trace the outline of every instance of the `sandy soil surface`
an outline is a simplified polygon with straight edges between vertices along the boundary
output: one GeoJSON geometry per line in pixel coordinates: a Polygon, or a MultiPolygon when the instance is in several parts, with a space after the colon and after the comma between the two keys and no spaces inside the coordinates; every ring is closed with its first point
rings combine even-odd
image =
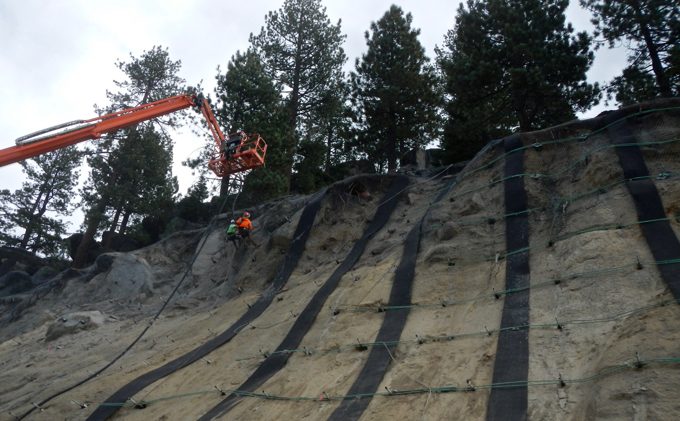
{"type": "MultiPolygon", "coordinates": [[[[359,262],[344,276],[302,342],[285,367],[257,391],[273,396],[317,398],[308,400],[279,400],[245,396],[223,419],[326,419],[339,403],[325,398],[346,395],[369,353],[355,344],[373,342],[379,329],[407,232],[426,214],[407,324],[378,392],[423,389],[431,391],[405,396],[374,396],[362,420],[403,420],[484,419],[492,376],[505,287],[505,231],[502,147],[487,150],[464,169],[453,189],[439,203],[430,203],[453,179],[413,177],[387,225],[371,239],[359,262]],[[478,386],[471,392],[436,393],[440,386],[478,386]]],[[[525,183],[529,203],[531,275],[529,349],[529,382],[550,381],[529,386],[529,420],[635,419],[671,419],[680,412],[678,364],[650,364],[638,369],[632,366],[601,376],[602,371],[625,362],[679,356],[680,309],[662,280],[637,223],[636,211],[606,132],[578,141],[548,143],[557,139],[589,133],[576,126],[524,135],[524,145],[546,144],[525,149],[525,183]],[[585,381],[555,384],[560,379],[585,381]]],[[[12,419],[49,395],[84,378],[114,358],[145,328],[184,273],[204,231],[181,233],[140,251],[113,256],[94,277],[72,279],[25,311],[19,320],[0,327],[0,419],[12,419]]],[[[224,239],[225,218],[214,226],[181,289],[141,341],[117,363],[93,380],[61,396],[29,416],[35,420],[84,419],[106,398],[128,381],[187,352],[226,329],[254,303],[282,261],[307,197],[296,197],[271,203],[255,218],[257,247],[235,249],[224,239]]],[[[361,236],[389,183],[387,179],[371,177],[362,180],[371,197],[358,197],[344,187],[333,189],[325,198],[302,257],[285,288],[264,313],[229,342],[201,360],[144,389],[131,399],[148,403],[145,409],[122,408],[115,418],[135,420],[195,420],[223,399],[220,392],[237,388],[278,345],[304,307],[361,236]]],[[[672,228],[680,236],[680,117],[673,113],[634,119],[632,123],[640,142],[667,142],[642,147],[651,175],[668,174],[655,180],[672,228]]]]}

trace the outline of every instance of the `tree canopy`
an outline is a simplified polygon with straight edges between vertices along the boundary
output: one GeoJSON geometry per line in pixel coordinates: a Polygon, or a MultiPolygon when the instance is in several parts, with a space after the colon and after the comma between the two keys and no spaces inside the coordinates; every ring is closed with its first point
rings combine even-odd
{"type": "Polygon", "coordinates": [[[445,131],[446,148],[463,158],[470,156],[491,138],[501,136],[517,128],[521,131],[528,131],[560,123],[575,117],[576,112],[585,111],[598,101],[599,86],[587,82],[586,73],[593,61],[594,55],[590,49],[591,37],[585,32],[574,33],[572,25],[565,22],[565,11],[569,0],[468,0],[467,4],[459,7],[455,27],[447,33],[443,47],[438,50],[438,61],[446,79],[447,107],[448,121],[445,131]]]}
{"type": "MultiPolygon", "coordinates": [[[[79,266],[85,263],[88,250],[98,230],[107,225],[110,232],[125,233],[131,218],[155,215],[172,204],[172,195],[177,191],[177,181],[172,175],[172,140],[165,127],[173,127],[179,124],[176,113],[165,118],[148,121],[120,131],[94,144],[88,162],[91,168],[91,175],[83,190],[83,199],[89,208],[86,214],[85,233],[74,259],[74,265],[79,266]]],[[[171,61],[167,49],[155,47],[136,57],[131,55],[129,62],[118,61],[116,65],[124,74],[125,80],[113,82],[119,90],[106,92],[111,104],[103,108],[96,107],[102,113],[138,105],[181,93],[184,89],[184,80],[178,76],[181,61],[171,61]]]]}
{"type": "MultiPolygon", "coordinates": [[[[288,189],[287,183],[288,173],[291,163],[291,154],[289,150],[291,143],[286,111],[278,88],[267,72],[260,56],[253,49],[243,53],[237,52],[228,63],[226,74],[218,73],[215,91],[217,98],[216,118],[230,133],[240,129],[248,133],[259,133],[269,145],[266,158],[267,166],[248,174],[244,190],[246,194],[256,196],[263,200],[284,194],[288,189]]],[[[228,183],[228,177],[224,179],[221,195],[227,194],[225,183],[228,183]]]]}
{"type": "Polygon", "coordinates": [[[285,0],[283,5],[279,10],[269,12],[265,17],[265,23],[258,35],[251,35],[250,40],[253,46],[264,61],[269,72],[278,86],[284,89],[290,135],[286,140],[291,143],[285,147],[289,157],[286,175],[289,183],[294,159],[298,151],[298,141],[313,122],[319,111],[334,93],[338,84],[342,79],[342,65],[347,61],[342,45],[346,36],[341,33],[341,23],[332,24],[326,14],[326,8],[322,6],[320,0],[285,0]]]}
{"type": "Polygon", "coordinates": [[[64,248],[63,237],[66,231],[66,225],[60,217],[69,214],[72,209],[73,191],[78,183],[79,169],[83,155],[73,146],[20,162],[27,179],[23,183],[21,188],[13,192],[6,190],[0,190],[0,239],[7,245],[48,256],[60,255],[64,248]]]}
{"type": "Polygon", "coordinates": [[[356,73],[352,74],[352,86],[358,126],[358,149],[366,154],[371,161],[390,171],[396,170],[400,156],[415,146],[422,146],[436,139],[438,117],[437,110],[438,99],[435,75],[423,48],[418,40],[419,30],[412,28],[412,17],[410,13],[405,14],[399,6],[393,6],[376,22],[371,23],[370,32],[365,33],[367,51],[356,63],[356,73]]]}
{"type": "Polygon", "coordinates": [[[680,94],[680,4],[675,0],[580,0],[581,5],[591,11],[594,15],[593,22],[596,26],[597,30],[613,48],[617,42],[624,41],[630,52],[628,59],[630,65],[624,69],[621,75],[616,77],[608,87],[608,91],[619,103],[628,104],[660,96],[668,97],[680,94]]]}

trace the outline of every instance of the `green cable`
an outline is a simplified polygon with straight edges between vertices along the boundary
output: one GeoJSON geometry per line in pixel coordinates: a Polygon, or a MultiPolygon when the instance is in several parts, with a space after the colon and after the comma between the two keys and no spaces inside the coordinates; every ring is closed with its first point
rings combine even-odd
{"type": "MultiPolygon", "coordinates": [[[[570,204],[593,194],[602,194],[607,192],[613,187],[626,183],[628,181],[635,181],[654,178],[660,181],[672,180],[680,177],[680,173],[676,173],[663,171],[656,175],[634,177],[629,179],[622,179],[573,196],[563,198],[558,202],[558,206],[565,204],[570,204]]],[[[518,216],[546,210],[547,206],[536,207],[521,211],[509,213],[501,215],[496,215],[476,217],[457,222],[458,225],[463,226],[478,225],[484,223],[494,223],[499,220],[503,220],[513,216],[518,216]]],[[[440,227],[444,225],[442,222],[438,224],[431,224],[429,228],[436,227],[440,227]]],[[[476,189],[480,190],[488,186],[476,189]]]]}
{"type": "MultiPolygon", "coordinates": [[[[503,296],[551,285],[557,285],[566,282],[584,278],[589,278],[622,271],[633,268],[638,268],[643,264],[648,262],[636,262],[628,264],[590,271],[573,273],[559,278],[535,282],[530,286],[514,288],[496,291],[492,293],[487,293],[465,299],[441,301],[428,303],[415,303],[407,305],[391,306],[378,306],[378,312],[398,310],[413,308],[423,308],[444,307],[463,304],[477,301],[483,299],[488,299],[493,298],[498,299],[503,296]]],[[[339,306],[338,309],[348,310],[356,312],[367,312],[371,310],[366,307],[358,305],[339,306]]],[[[650,264],[657,265],[673,264],[680,263],[680,259],[671,259],[667,260],[650,262],[650,264]]]]}
{"type": "MultiPolygon", "coordinates": [[[[317,354],[325,355],[330,353],[357,350],[363,351],[370,347],[388,347],[408,343],[422,344],[449,341],[467,337],[490,336],[503,332],[510,331],[552,329],[562,330],[566,326],[606,323],[623,319],[629,316],[646,312],[680,302],[680,300],[670,299],[645,306],[591,319],[558,320],[548,323],[530,323],[494,329],[487,329],[480,331],[466,332],[453,334],[416,336],[416,339],[409,339],[390,341],[366,342],[360,342],[324,349],[307,348],[276,351],[270,354],[290,354],[303,351],[306,355],[317,354]]],[[[261,355],[237,359],[240,360],[261,358],[261,355]]]]}
{"type": "Polygon", "coordinates": [[[318,397],[306,396],[293,396],[275,395],[264,392],[253,392],[235,389],[222,391],[218,389],[214,390],[193,392],[164,396],[164,397],[136,402],[108,403],[110,402],[99,403],[101,405],[136,408],[144,408],[155,403],[192,396],[204,394],[218,394],[223,395],[232,394],[239,397],[252,398],[267,400],[309,402],[322,402],[379,397],[393,397],[425,394],[464,393],[470,393],[483,390],[544,386],[554,386],[565,387],[569,385],[577,385],[594,382],[603,378],[626,371],[638,371],[653,365],[663,366],[680,364],[680,357],[662,357],[643,359],[637,357],[604,368],[589,376],[578,378],[566,378],[531,380],[503,382],[475,385],[469,382],[467,386],[446,385],[434,387],[425,387],[405,389],[392,389],[386,387],[387,391],[381,391],[370,393],[363,393],[340,395],[330,395],[322,391],[318,397]]]}
{"type": "Polygon", "coordinates": [[[544,142],[538,142],[528,145],[524,145],[521,147],[508,152],[503,153],[486,164],[478,168],[469,171],[461,176],[460,180],[485,169],[493,165],[497,162],[511,154],[530,148],[536,149],[541,146],[546,145],[565,143],[576,141],[585,141],[590,137],[594,136],[606,130],[613,125],[630,118],[658,112],[675,111],[680,110],[680,107],[666,107],[641,111],[627,115],[619,119],[612,123],[606,125],[599,129],[590,132],[589,134],[585,135],[572,136],[544,142]]]}

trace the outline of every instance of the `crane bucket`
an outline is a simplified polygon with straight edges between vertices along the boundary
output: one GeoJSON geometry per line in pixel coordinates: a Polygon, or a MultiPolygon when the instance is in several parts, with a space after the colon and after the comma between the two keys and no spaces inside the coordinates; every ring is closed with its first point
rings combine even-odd
{"type": "Polygon", "coordinates": [[[227,175],[264,166],[267,148],[267,144],[259,134],[251,134],[240,143],[232,155],[226,150],[222,151],[219,156],[214,158],[209,161],[208,166],[218,177],[223,177],[227,175]]]}

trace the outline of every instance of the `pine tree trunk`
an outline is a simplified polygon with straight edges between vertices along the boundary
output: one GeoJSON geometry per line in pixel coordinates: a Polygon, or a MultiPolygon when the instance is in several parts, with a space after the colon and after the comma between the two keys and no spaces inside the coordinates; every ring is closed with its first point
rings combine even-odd
{"type": "MultiPolygon", "coordinates": [[[[33,215],[33,218],[39,222],[45,213],[53,193],[51,186],[47,191],[46,195],[39,210],[37,214],[33,215]]],[[[44,231],[38,228],[37,236],[34,243],[37,245],[42,237],[44,231]]],[[[36,252],[38,247],[34,247],[31,252],[36,252]]]]}
{"type": "Polygon", "coordinates": [[[31,218],[28,224],[19,247],[20,248],[25,250],[30,238],[33,233],[34,229],[35,219],[33,216],[35,212],[38,207],[44,193],[42,189],[38,192],[38,196],[32,206],[30,212],[31,218]]]}
{"type": "Polygon", "coordinates": [[[119,231],[119,235],[124,235],[129,221],[130,215],[132,214],[132,210],[126,209],[124,215],[119,231]]]}
{"type": "Polygon", "coordinates": [[[331,155],[332,137],[333,131],[331,123],[330,125],[329,123],[327,132],[326,149],[325,170],[327,173],[330,169],[331,165],[331,155]]]}
{"type": "Polygon", "coordinates": [[[82,239],[77,249],[76,254],[73,260],[72,267],[77,268],[83,268],[87,263],[89,251],[94,241],[94,237],[106,207],[106,201],[103,197],[96,206],[88,213],[86,218],[87,222],[87,227],[82,239]]]}
{"type": "Polygon", "coordinates": [[[111,244],[113,234],[114,234],[117,228],[120,215],[122,211],[122,206],[121,206],[116,209],[116,211],[114,217],[109,229],[109,234],[103,241],[102,247],[105,249],[109,249],[111,244]]]}
{"type": "Polygon", "coordinates": [[[397,148],[396,131],[392,126],[388,131],[387,140],[386,138],[388,169],[388,173],[396,172],[397,166],[397,148]]]}
{"type": "Polygon", "coordinates": [[[635,0],[631,0],[629,4],[634,8],[640,30],[644,40],[652,63],[652,67],[659,90],[662,96],[667,97],[671,97],[672,93],[669,82],[660,59],[657,46],[654,42],[648,25],[643,17],[639,1],[635,0]]]}
{"type": "MultiPolygon", "coordinates": [[[[287,192],[290,192],[291,188],[293,158],[297,152],[296,129],[297,119],[299,110],[300,92],[301,66],[301,50],[303,46],[303,41],[300,34],[298,33],[297,37],[296,53],[294,71],[292,81],[289,110],[289,121],[291,134],[290,141],[291,142],[286,170],[287,182],[287,192]]],[[[298,17],[301,21],[302,16],[298,17]]]]}
{"type": "Polygon", "coordinates": [[[220,194],[219,192],[220,197],[224,197],[228,195],[230,193],[229,190],[230,181],[231,177],[230,175],[227,175],[222,178],[220,186],[220,194]]]}
{"type": "Polygon", "coordinates": [[[118,226],[118,222],[122,211],[122,206],[119,206],[116,210],[114,217],[109,229],[111,232],[115,232],[118,226]]]}

